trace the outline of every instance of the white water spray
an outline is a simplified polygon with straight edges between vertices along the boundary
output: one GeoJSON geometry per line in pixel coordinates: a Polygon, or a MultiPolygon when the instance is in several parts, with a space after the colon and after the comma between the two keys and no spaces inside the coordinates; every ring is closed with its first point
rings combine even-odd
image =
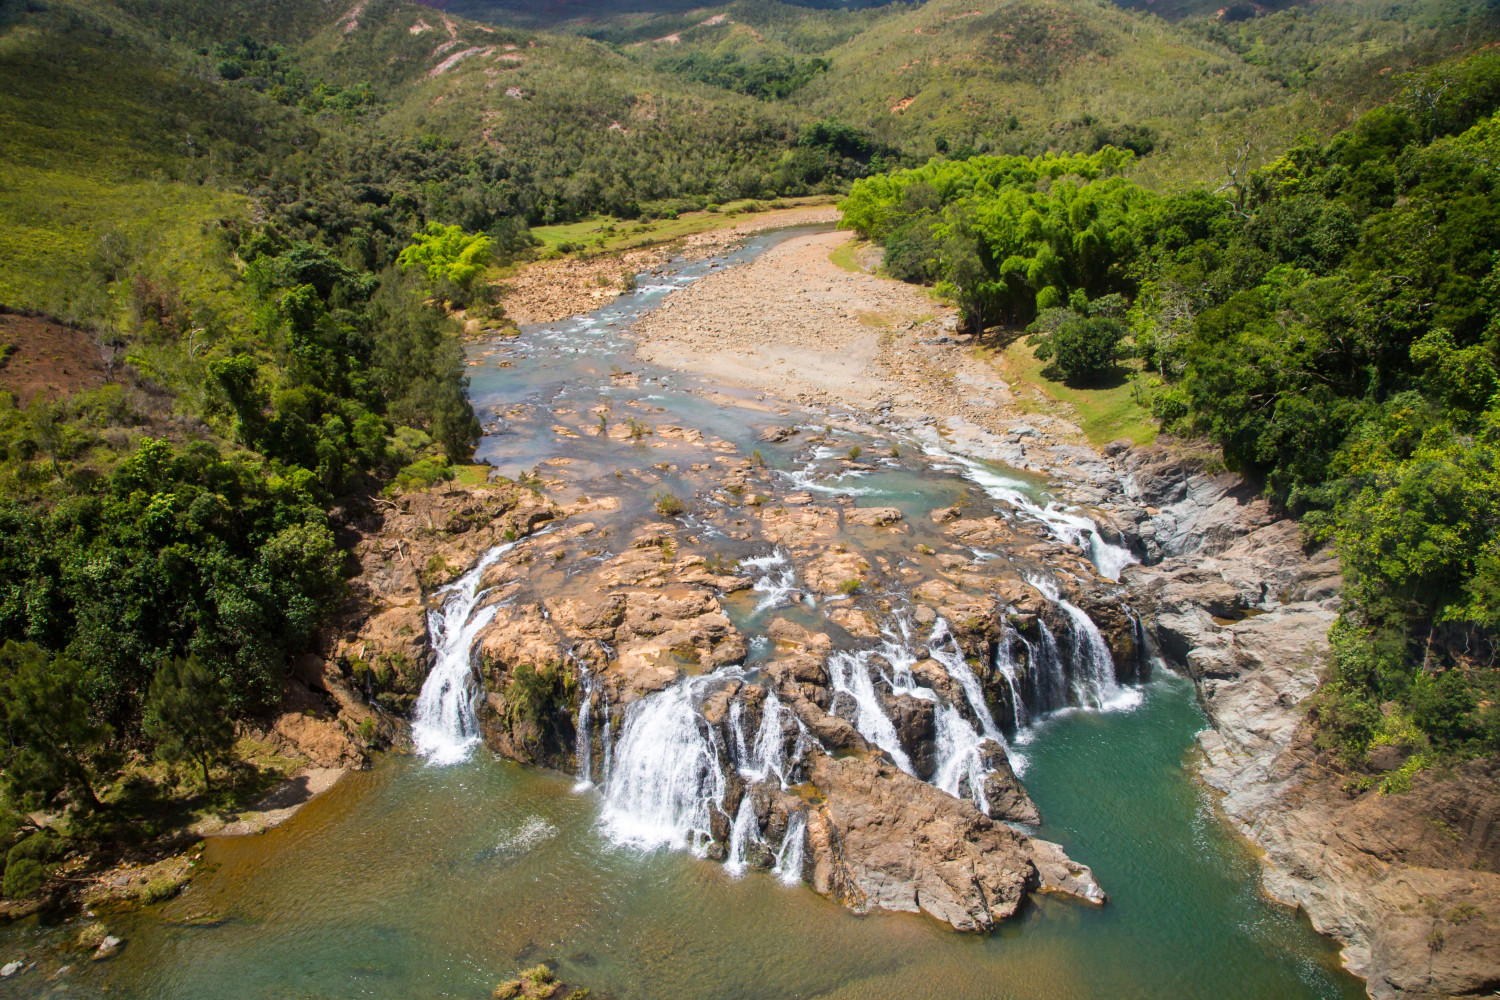
{"type": "Polygon", "coordinates": [[[802,881],[802,875],[806,821],[803,813],[797,812],[790,819],[772,871],[785,885],[796,885],[802,881]]]}
{"type": "Polygon", "coordinates": [[[977,461],[927,445],[923,450],[929,455],[953,462],[964,470],[965,477],[976,484],[992,498],[1006,503],[1044,524],[1053,535],[1064,542],[1077,545],[1085,550],[1101,576],[1116,581],[1125,566],[1138,563],[1139,559],[1128,548],[1105,541],[1095,522],[1086,516],[1065,509],[1055,501],[1040,506],[1024,492],[1025,484],[992,471],[977,461]]]}
{"type": "Polygon", "coordinates": [[[483,572],[518,543],[512,542],[490,549],[468,573],[436,593],[445,597],[441,611],[429,611],[428,622],[437,656],[418,697],[412,721],[412,737],[415,748],[430,764],[449,765],[467,760],[480,738],[474,704],[477,696],[471,661],[471,647],[479,632],[492,621],[498,610],[497,604],[474,610],[488,591],[479,589],[483,572]]]}
{"type": "Polygon", "coordinates": [[[763,595],[754,609],[756,613],[790,604],[796,588],[795,570],[784,550],[777,548],[771,555],[741,560],[740,566],[762,571],[751,588],[754,592],[763,595]]]}
{"type": "Polygon", "coordinates": [[[887,715],[875,688],[870,672],[875,650],[859,651],[836,651],[829,656],[827,665],[835,691],[848,696],[854,701],[856,708],[855,727],[865,739],[887,752],[899,767],[908,773],[915,774],[909,757],[901,746],[896,729],[887,715]]]}
{"type": "Polygon", "coordinates": [[[1122,688],[1117,681],[1112,655],[1098,627],[1082,609],[1062,597],[1055,583],[1044,578],[1028,575],[1028,581],[1049,600],[1063,609],[1072,622],[1074,639],[1073,648],[1072,692],[1081,707],[1109,710],[1132,707],[1140,703],[1142,694],[1135,688],[1122,688]]]}
{"type": "Polygon", "coordinates": [[[710,813],[724,797],[726,782],[708,726],[694,706],[696,688],[712,675],[686,679],[629,707],[608,781],[602,823],[607,834],[617,843],[652,849],[660,847],[689,848],[701,856],[711,839],[710,813]]]}
{"type": "Polygon", "coordinates": [[[748,788],[741,799],[731,831],[730,841],[724,867],[731,875],[738,876],[743,874],[747,867],[747,853],[749,844],[762,842],[757,819],[748,788]]]}

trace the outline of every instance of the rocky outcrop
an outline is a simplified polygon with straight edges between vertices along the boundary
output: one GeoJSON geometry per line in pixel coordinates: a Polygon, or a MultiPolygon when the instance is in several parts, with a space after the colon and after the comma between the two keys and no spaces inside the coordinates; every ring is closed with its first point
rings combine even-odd
{"type": "Polygon", "coordinates": [[[1156,565],[1126,567],[1122,577],[1156,652],[1193,678],[1214,727],[1198,735],[1206,759],[1200,775],[1220,793],[1223,814],[1263,851],[1264,885],[1272,897],[1305,910],[1313,926],[1343,943],[1345,967],[1365,978],[1371,996],[1381,1000],[1490,994],[1500,985],[1500,789],[1494,761],[1469,762],[1448,773],[1420,772],[1409,791],[1387,795],[1340,771],[1315,750],[1303,707],[1327,664],[1327,631],[1337,616],[1341,581],[1333,552],[1306,547],[1299,524],[1275,517],[1267,502],[1230,474],[1208,475],[1192,462],[1177,462],[1158,449],[1124,455],[1128,501],[1120,509],[1139,524],[1138,544],[1156,565]]]}
{"type": "Polygon", "coordinates": [[[809,781],[823,799],[808,815],[808,835],[812,853],[812,887],[858,911],[873,909],[927,913],[963,931],[987,931],[1016,913],[1028,891],[1036,889],[1070,894],[1090,903],[1103,904],[1105,896],[1086,867],[1066,860],[1059,847],[1030,837],[985,816],[969,802],[959,800],[879,760],[853,757],[835,758],[819,754],[809,764],[809,781]]]}

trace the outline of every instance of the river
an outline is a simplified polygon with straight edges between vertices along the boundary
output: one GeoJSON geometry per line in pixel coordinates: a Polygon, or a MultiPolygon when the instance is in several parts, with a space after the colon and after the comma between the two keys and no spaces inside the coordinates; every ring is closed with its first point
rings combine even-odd
{"type": "MultiPolygon", "coordinates": [[[[1194,733],[1206,725],[1190,684],[1159,669],[1151,682],[1097,699],[1108,709],[1062,711],[1015,735],[1014,755],[1044,822],[1037,832],[1092,868],[1111,899],[1102,909],[1042,896],[990,937],[959,935],[925,916],[854,915],[792,879],[722,865],[680,850],[640,850],[610,824],[604,794],[575,776],[524,768],[467,744],[451,753],[387,756],[310,803],[284,826],[258,836],[211,840],[205,873],[169,904],[107,918],[126,945],[113,960],[94,964],[60,947],[78,926],[24,922],[0,933],[0,961],[24,955],[39,967],[0,985],[0,996],[167,998],[481,998],[519,968],[550,960],[563,979],[600,997],[724,1000],[800,997],[900,1000],[946,995],[1034,1000],[1172,998],[1214,1000],[1359,997],[1363,986],[1339,970],[1334,948],[1295,914],[1263,899],[1254,858],[1215,816],[1212,800],[1190,775],[1194,733]]],[[[790,420],[774,404],[642,365],[632,357],[627,325],[674,289],[797,234],[793,231],[756,236],[728,256],[674,264],[640,278],[639,289],[584,317],[525,329],[519,338],[473,349],[472,396],[487,430],[478,455],[508,475],[548,468],[594,495],[639,459],[606,440],[556,433],[557,412],[583,413],[606,401],[622,420],[627,405],[755,450],[793,486],[874,497],[925,523],[925,511],[979,491],[1090,546],[1087,524],[1051,506],[1040,485],[1011,470],[922,456],[915,446],[852,477],[829,459],[853,444],[890,451],[887,437],[829,414],[790,414],[792,421],[833,425],[837,445],[811,451],[758,443],[760,429],[790,420]]],[[[817,613],[777,587],[773,558],[761,566],[767,586],[724,602],[737,627],[753,638],[773,606],[815,625],[817,613]]],[[[624,519],[648,505],[645,495],[625,498],[624,519]]],[[[664,470],[662,488],[684,485],[664,470]]]]}

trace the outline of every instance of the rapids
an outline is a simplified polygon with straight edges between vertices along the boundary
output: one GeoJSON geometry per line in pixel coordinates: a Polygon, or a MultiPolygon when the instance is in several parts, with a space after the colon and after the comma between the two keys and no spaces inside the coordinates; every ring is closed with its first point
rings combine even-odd
{"type": "MultiPolygon", "coordinates": [[[[1006,625],[990,662],[969,662],[942,617],[918,625],[916,605],[901,591],[880,594],[879,635],[861,638],[831,626],[826,616],[847,602],[804,592],[786,551],[735,545],[708,521],[688,521],[754,577],[754,587],[722,602],[752,649],[745,663],[682,676],[663,690],[614,709],[579,664],[578,770],[567,777],[506,762],[480,747],[473,640],[499,610],[482,587],[483,572],[511,547],[500,546],[438,595],[428,617],[436,657],[411,721],[415,755],[388,755],[262,836],[212,840],[207,871],[170,904],[107,916],[128,945],[112,962],[80,964],[66,946],[77,925],[33,920],[0,931],[0,961],[24,955],[39,968],[0,985],[0,996],[202,998],[483,996],[512,971],[546,960],[596,997],[746,1000],[788,996],[893,1000],[944,995],[1042,1000],[1163,997],[1241,1000],[1359,997],[1363,989],[1337,969],[1331,947],[1291,913],[1260,897],[1254,863],[1183,766],[1202,718],[1189,685],[1161,671],[1147,684],[1120,684],[1100,631],[1039,566],[1019,566],[1056,609],[1057,632],[1040,616],[1032,638],[1006,625]],[[736,700],[728,711],[726,740],[704,717],[707,692],[728,680],[754,681],[769,644],[765,627],[774,615],[839,637],[828,659],[837,713],[905,770],[984,808],[985,743],[996,744],[1025,779],[1044,821],[1038,832],[1093,867],[1112,902],[1098,910],[1043,896],[989,938],[958,935],[926,918],[901,915],[854,916],[802,886],[809,854],[805,810],[792,813],[783,829],[763,829],[751,790],[728,817],[714,815],[730,787],[794,789],[814,736],[771,690],[752,714],[736,700]],[[932,705],[937,759],[914,761],[887,709],[886,694],[932,705]],[[940,663],[952,683],[941,691],[917,672],[923,656],[940,663]],[[999,679],[1009,697],[991,705],[976,670],[999,679]],[[703,858],[722,846],[723,865],[703,858]]],[[[759,253],[795,232],[762,235],[717,260],[683,261],[641,278],[636,291],[588,315],[525,329],[519,338],[474,349],[471,392],[486,429],[478,455],[509,477],[545,468],[595,497],[639,480],[691,495],[687,479],[606,438],[554,434],[558,414],[654,414],[759,453],[789,487],[828,497],[846,494],[902,510],[913,530],[898,545],[941,538],[925,515],[978,487],[1001,517],[1021,519],[1083,548],[1108,580],[1136,558],[1024,475],[956,454],[928,432],[914,431],[912,458],[882,458],[854,471],[837,461],[855,443],[872,454],[892,436],[839,413],[780,413],[753,394],[713,387],[635,361],[626,331],[632,319],[684,284],[759,253]],[[810,449],[762,444],[759,431],[791,421],[819,427],[838,443],[810,449]]],[[[626,487],[617,523],[645,515],[652,490],[626,487]]]]}

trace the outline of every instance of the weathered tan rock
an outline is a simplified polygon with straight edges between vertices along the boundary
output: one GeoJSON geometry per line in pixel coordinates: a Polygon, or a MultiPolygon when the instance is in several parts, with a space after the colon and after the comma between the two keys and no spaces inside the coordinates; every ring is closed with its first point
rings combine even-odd
{"type": "Polygon", "coordinates": [[[878,624],[870,613],[862,609],[846,606],[839,606],[828,612],[828,618],[853,636],[864,638],[874,638],[880,635],[878,624]]]}
{"type": "Polygon", "coordinates": [[[763,533],[768,541],[795,549],[804,549],[831,542],[836,536],[839,523],[839,515],[837,509],[810,505],[801,507],[772,506],[766,505],[757,511],[763,533]]]}
{"type": "Polygon", "coordinates": [[[895,524],[903,519],[902,511],[893,507],[871,507],[869,508],[856,508],[846,511],[844,517],[846,522],[865,526],[876,527],[895,524]]]}
{"type": "Polygon", "coordinates": [[[1105,898],[1086,867],[1069,863],[1058,846],[1035,840],[986,817],[969,802],[961,801],[889,765],[854,757],[836,759],[819,754],[810,762],[810,779],[825,800],[809,815],[809,842],[813,851],[813,887],[858,910],[877,909],[927,913],[959,930],[986,931],[1016,912],[1029,889],[1043,887],[1101,904],[1105,898]],[[1036,861],[1047,867],[1050,880],[1043,882],[1036,861]]]}
{"type": "Polygon", "coordinates": [[[870,564],[864,557],[854,550],[825,549],[806,561],[798,564],[808,590],[827,595],[845,592],[851,584],[863,585],[864,578],[870,573],[870,564]]]}

